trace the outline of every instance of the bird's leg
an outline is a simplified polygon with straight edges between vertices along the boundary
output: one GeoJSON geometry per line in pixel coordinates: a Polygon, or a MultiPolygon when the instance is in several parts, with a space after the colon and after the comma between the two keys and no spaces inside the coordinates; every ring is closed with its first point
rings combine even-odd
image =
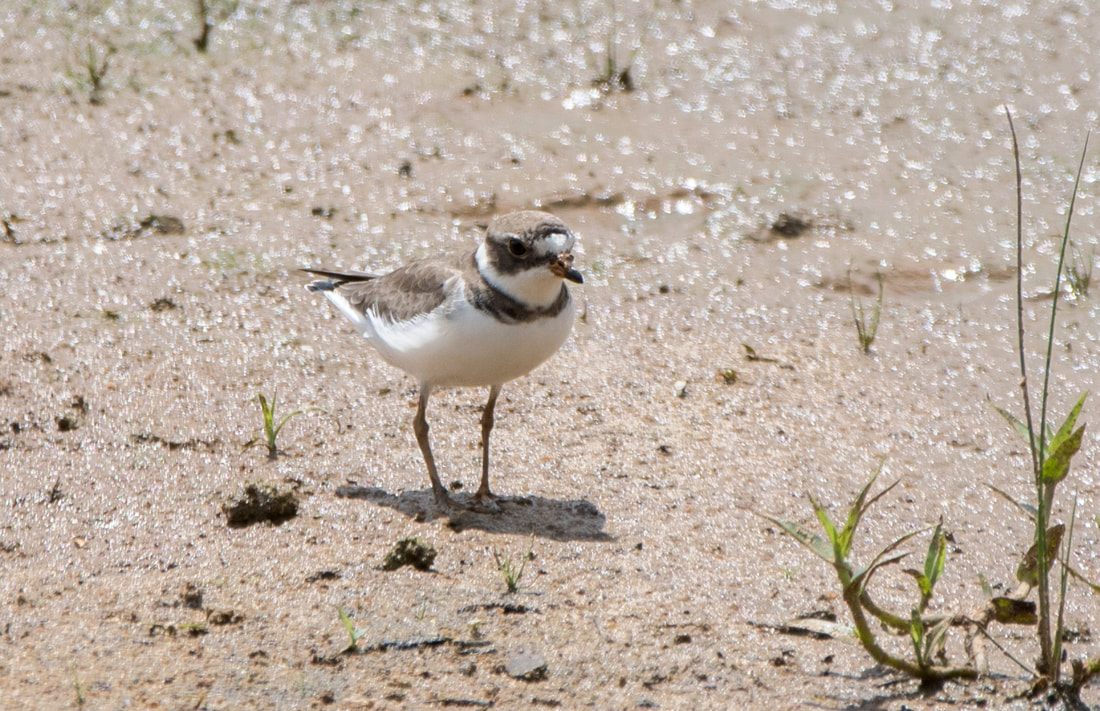
{"type": "Polygon", "coordinates": [[[489,397],[484,409],[481,420],[482,430],[482,476],[480,486],[474,497],[475,500],[483,502],[497,498],[490,490],[489,483],[489,447],[490,435],[494,422],[494,411],[496,402],[501,390],[501,385],[491,385],[489,397]]]}
{"type": "Polygon", "coordinates": [[[433,493],[437,505],[443,508],[450,508],[451,500],[439,478],[430,445],[429,438],[429,426],[426,419],[426,409],[431,390],[429,385],[421,384],[419,391],[419,398],[417,411],[413,425],[417,440],[419,446],[430,477],[433,493]]]}

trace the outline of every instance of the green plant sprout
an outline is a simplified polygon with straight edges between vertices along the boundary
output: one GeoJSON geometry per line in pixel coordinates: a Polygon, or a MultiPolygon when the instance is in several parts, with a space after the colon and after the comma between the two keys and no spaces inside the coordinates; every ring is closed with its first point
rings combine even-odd
{"type": "Polygon", "coordinates": [[[110,60],[116,49],[110,45],[103,49],[93,41],[89,40],[86,45],[81,61],[85,75],[82,79],[89,90],[89,102],[93,105],[99,105],[103,103],[103,91],[106,76],[110,66],[110,60]]]}
{"type": "Polygon", "coordinates": [[[1083,258],[1081,252],[1071,240],[1069,246],[1070,254],[1066,266],[1065,274],[1071,297],[1075,300],[1080,300],[1088,297],[1091,284],[1092,272],[1095,259],[1095,247],[1089,250],[1088,258],[1083,258]]]}
{"type": "Polygon", "coordinates": [[[349,641],[346,647],[341,650],[342,653],[347,653],[354,652],[357,648],[359,640],[366,634],[367,630],[363,629],[357,629],[350,617],[342,608],[337,607],[338,614],[343,625],[347,632],[349,641]]]}
{"type": "Polygon", "coordinates": [[[877,299],[869,314],[865,312],[862,300],[856,296],[851,284],[851,275],[849,271],[849,294],[853,320],[861,350],[864,354],[868,354],[877,334],[883,302],[884,290],[884,277],[881,272],[877,272],[878,292],[877,299]]]}
{"type": "Polygon", "coordinates": [[[262,431],[243,446],[248,449],[253,446],[264,445],[267,449],[269,459],[276,459],[279,453],[277,442],[278,434],[290,419],[304,412],[302,409],[294,410],[283,416],[276,422],[277,389],[269,402],[263,393],[257,394],[261,409],[263,421],[262,431]]]}
{"type": "Polygon", "coordinates": [[[206,0],[197,0],[197,13],[200,24],[200,34],[193,41],[196,48],[200,53],[205,53],[208,49],[210,34],[214,27],[215,23],[210,13],[210,9],[206,0]]]}
{"type": "Polygon", "coordinates": [[[933,594],[935,585],[942,575],[945,558],[945,540],[941,525],[935,525],[922,570],[905,571],[918,582],[919,601],[906,617],[883,609],[873,601],[866,587],[876,572],[905,558],[909,553],[895,552],[901,545],[922,531],[914,531],[903,535],[884,548],[865,566],[857,566],[850,557],[855,531],[869,508],[895,486],[897,481],[868,500],[868,493],[882,470],[882,465],[860,491],[850,506],[844,524],[838,527],[821,504],[811,496],[811,506],[826,535],[822,537],[796,522],[783,520],[767,515],[763,516],[833,567],[842,589],[842,597],[853,619],[855,636],[867,652],[879,663],[925,681],[977,678],[977,670],[966,666],[952,666],[941,662],[947,632],[953,621],[952,616],[925,617],[926,608],[933,594]],[[875,619],[885,628],[908,635],[913,644],[914,658],[910,660],[889,653],[877,641],[871,619],[875,619]]]}
{"type": "Polygon", "coordinates": [[[79,678],[75,663],[71,663],[71,669],[76,703],[78,707],[83,707],[86,700],[85,690],[79,678]]]}
{"type": "Polygon", "coordinates": [[[643,28],[632,48],[625,62],[620,64],[617,51],[619,38],[615,4],[613,0],[609,5],[609,27],[605,42],[605,56],[601,59],[593,58],[597,66],[597,76],[592,81],[592,85],[598,88],[605,95],[620,91],[628,93],[636,89],[632,72],[634,64],[645,40],[653,25],[652,18],[656,10],[656,2],[647,17],[643,28]]]}
{"type": "Polygon", "coordinates": [[[1017,257],[1017,344],[1019,349],[1020,383],[1024,416],[1023,422],[1000,407],[996,409],[1026,441],[1032,464],[1032,477],[1035,496],[1033,546],[1017,574],[1019,581],[1036,587],[1039,604],[1037,627],[1040,656],[1035,666],[1038,677],[1036,688],[1049,688],[1069,703],[1077,702],[1080,689],[1100,668],[1100,658],[1084,662],[1076,660],[1072,663],[1074,679],[1067,685],[1062,682],[1062,644],[1064,629],[1064,607],[1076,503],[1072,508],[1066,546],[1060,547],[1065,525],[1051,525],[1051,516],[1057,487],[1068,475],[1072,459],[1081,447],[1085,427],[1076,424],[1088,393],[1082,394],[1056,431],[1048,425],[1049,406],[1048,395],[1059,298],[1074,209],[1088,147],[1088,135],[1085,140],[1069,203],[1055,277],[1038,412],[1037,427],[1033,416],[1025,350],[1022,273],[1022,212],[1023,194],[1018,141],[1010,112],[1006,106],[1006,114],[1011,132],[1016,173],[1017,213],[1016,253],[1017,257]],[[1049,574],[1055,560],[1062,561],[1056,618],[1052,619],[1052,596],[1049,574]]]}
{"type": "Polygon", "coordinates": [[[219,21],[223,21],[235,13],[239,4],[239,0],[233,0],[226,2],[219,2],[215,0],[197,0],[196,17],[200,27],[198,36],[192,41],[199,53],[204,53],[208,51],[211,34],[219,21]]]}
{"type": "Polygon", "coordinates": [[[278,419],[276,414],[277,394],[277,389],[269,402],[263,393],[258,393],[257,398],[260,404],[263,422],[262,429],[250,440],[244,445],[245,449],[255,446],[262,445],[267,448],[269,459],[276,459],[279,453],[277,442],[278,434],[288,421],[297,415],[316,411],[327,415],[333,419],[339,431],[339,422],[332,413],[322,408],[312,407],[294,410],[278,419]]]}
{"type": "MultiPolygon", "coordinates": [[[[1019,150],[1011,113],[1005,108],[1012,138],[1016,176],[1017,217],[1016,252],[1016,309],[1021,393],[1024,413],[1022,420],[1001,407],[995,409],[1026,442],[1031,461],[1034,503],[1020,502],[995,487],[989,487],[1014,504],[1034,522],[1033,542],[1016,567],[1017,587],[1007,595],[995,596],[988,580],[978,575],[986,601],[984,607],[964,615],[929,616],[926,611],[945,568],[946,539],[940,522],[934,527],[922,567],[903,571],[916,582],[918,597],[907,616],[895,614],[878,606],[868,592],[874,573],[905,558],[908,554],[897,550],[920,531],[908,532],[879,551],[866,566],[857,566],[852,559],[853,534],[869,508],[894,486],[867,498],[882,466],[857,494],[842,525],[835,524],[823,506],[811,496],[809,501],[825,535],[820,535],[795,522],[764,516],[833,567],[854,625],[853,634],[875,661],[926,682],[976,678],[989,672],[984,642],[988,641],[1002,650],[1009,659],[1035,676],[1032,693],[1048,692],[1049,700],[1067,708],[1083,708],[1079,690],[1100,672],[1100,657],[1070,660],[1072,679],[1063,680],[1066,596],[1070,577],[1083,581],[1094,591],[1100,592],[1100,586],[1089,582],[1070,565],[1078,501],[1074,495],[1066,524],[1052,520],[1057,486],[1068,478],[1071,462],[1082,446],[1085,427],[1077,424],[1087,395],[1082,393],[1059,426],[1048,425],[1050,376],[1062,274],[1072,272],[1065,265],[1071,222],[1088,144],[1087,137],[1071,195],[1055,278],[1037,418],[1033,414],[1026,359],[1023,304],[1022,211],[1023,197],[1019,150]],[[1031,667],[1014,657],[988,633],[992,623],[1036,626],[1039,658],[1031,667]],[[969,661],[959,666],[949,663],[946,653],[947,636],[954,626],[966,629],[964,648],[969,661]],[[875,637],[877,627],[908,637],[911,655],[903,657],[886,650],[875,637]],[[1049,575],[1056,561],[1061,565],[1057,588],[1053,591],[1049,575]],[[1037,592],[1038,604],[1028,599],[1033,591],[1037,592]]],[[[873,325],[865,330],[862,308],[853,297],[853,316],[865,350],[864,330],[873,337],[873,325]]],[[[878,308],[868,323],[877,325],[878,308]]]]}
{"type": "Polygon", "coordinates": [[[525,554],[521,557],[518,567],[510,557],[504,557],[494,548],[492,552],[498,569],[501,574],[506,586],[506,592],[510,594],[518,592],[520,588],[519,584],[523,574],[527,561],[533,558],[534,533],[532,533],[530,546],[525,554]]]}

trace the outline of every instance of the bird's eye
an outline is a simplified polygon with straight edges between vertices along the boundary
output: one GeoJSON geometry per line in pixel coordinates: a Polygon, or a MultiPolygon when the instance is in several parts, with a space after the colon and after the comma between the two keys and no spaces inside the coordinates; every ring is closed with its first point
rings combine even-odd
{"type": "Polygon", "coordinates": [[[508,239],[507,247],[511,255],[515,257],[522,257],[526,255],[529,250],[522,240],[515,238],[508,239]]]}

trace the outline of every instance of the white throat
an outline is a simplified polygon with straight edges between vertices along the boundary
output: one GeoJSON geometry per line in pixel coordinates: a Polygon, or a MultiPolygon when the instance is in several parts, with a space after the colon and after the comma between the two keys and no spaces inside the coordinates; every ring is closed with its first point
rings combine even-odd
{"type": "Polygon", "coordinates": [[[483,242],[474,253],[479,273],[493,287],[533,309],[544,309],[552,306],[559,297],[562,286],[562,280],[550,272],[548,268],[540,267],[524,269],[512,274],[503,274],[496,269],[488,255],[485,244],[483,242]]]}

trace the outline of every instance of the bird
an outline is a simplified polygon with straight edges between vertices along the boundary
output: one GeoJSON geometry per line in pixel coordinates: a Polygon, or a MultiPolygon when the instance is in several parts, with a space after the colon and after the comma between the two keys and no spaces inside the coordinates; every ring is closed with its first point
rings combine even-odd
{"type": "Polygon", "coordinates": [[[482,242],[474,249],[457,254],[433,256],[412,261],[386,274],[307,268],[300,270],[320,278],[306,285],[310,292],[322,294],[345,316],[389,364],[411,375],[418,383],[418,404],[412,427],[428,473],[436,506],[445,511],[499,512],[502,498],[491,491],[489,481],[489,445],[497,399],[504,384],[530,372],[557,352],[571,334],[575,306],[566,282],[583,284],[583,274],[573,266],[576,235],[557,217],[544,211],[524,210],[496,216],[489,222],[482,242]],[[431,393],[441,387],[486,387],[490,390],[481,418],[481,480],[477,492],[464,505],[454,500],[442,485],[430,444],[427,409],[431,393]]]}

